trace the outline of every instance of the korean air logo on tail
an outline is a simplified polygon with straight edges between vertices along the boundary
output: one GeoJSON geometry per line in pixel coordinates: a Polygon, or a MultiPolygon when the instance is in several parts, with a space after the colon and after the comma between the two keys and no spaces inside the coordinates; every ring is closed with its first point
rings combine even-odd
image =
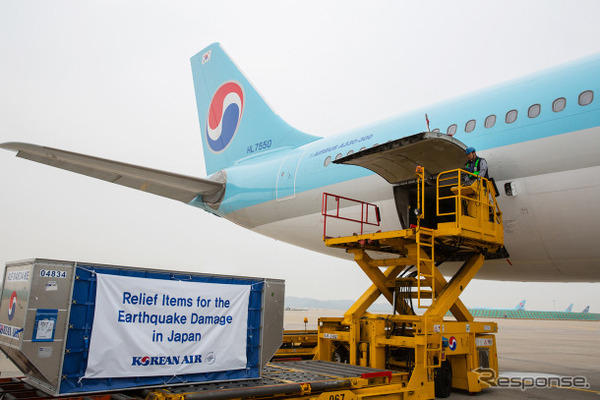
{"type": "Polygon", "coordinates": [[[8,316],[9,320],[13,319],[15,315],[17,306],[17,296],[16,291],[13,291],[10,297],[9,301],[8,316]]]}
{"type": "Polygon", "coordinates": [[[215,153],[219,153],[226,149],[233,139],[240,123],[243,112],[245,99],[243,90],[240,84],[232,81],[223,84],[219,87],[213,96],[209,107],[205,129],[206,139],[211,150],[215,153]]]}

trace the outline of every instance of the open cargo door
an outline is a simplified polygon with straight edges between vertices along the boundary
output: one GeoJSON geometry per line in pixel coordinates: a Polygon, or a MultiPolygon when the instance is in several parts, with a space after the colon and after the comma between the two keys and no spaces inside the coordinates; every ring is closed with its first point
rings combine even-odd
{"type": "Polygon", "coordinates": [[[416,190],[415,170],[418,165],[423,166],[428,177],[426,190],[431,192],[425,196],[430,200],[425,205],[425,215],[424,226],[434,226],[436,213],[435,202],[435,184],[434,179],[440,172],[463,167],[466,161],[465,151],[467,146],[458,140],[444,133],[428,132],[423,132],[385,143],[347,156],[334,161],[334,163],[356,165],[369,169],[381,176],[394,186],[394,196],[397,210],[401,225],[404,229],[417,222],[410,208],[415,208],[416,190]]]}
{"type": "Polygon", "coordinates": [[[463,167],[466,161],[465,155],[466,145],[454,138],[444,133],[428,132],[422,132],[357,152],[334,161],[334,163],[355,165],[367,168],[381,176],[393,185],[415,179],[415,167],[419,165],[424,167],[427,175],[434,176],[443,171],[463,167]]]}

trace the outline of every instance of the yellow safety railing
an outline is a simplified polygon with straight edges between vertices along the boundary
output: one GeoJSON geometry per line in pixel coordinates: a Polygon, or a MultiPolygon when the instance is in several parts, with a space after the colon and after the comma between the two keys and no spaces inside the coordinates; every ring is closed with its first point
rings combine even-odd
{"type": "Polygon", "coordinates": [[[456,228],[464,227],[465,217],[473,218],[482,231],[485,223],[487,230],[495,228],[488,224],[497,225],[501,230],[502,226],[502,215],[496,200],[496,192],[494,186],[490,180],[461,169],[456,169],[440,173],[437,178],[437,217],[443,217],[444,222],[453,222],[456,228]],[[466,177],[471,181],[465,184],[466,177]]]}

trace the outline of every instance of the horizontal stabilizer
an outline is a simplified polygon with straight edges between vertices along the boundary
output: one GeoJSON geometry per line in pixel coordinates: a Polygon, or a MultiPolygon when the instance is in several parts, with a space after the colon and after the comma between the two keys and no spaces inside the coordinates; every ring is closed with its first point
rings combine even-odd
{"type": "Polygon", "coordinates": [[[135,189],[188,203],[199,195],[208,196],[212,198],[220,197],[225,189],[225,183],[220,181],[191,177],[124,163],[32,144],[13,142],[0,144],[0,148],[16,151],[18,157],[34,161],[88,176],[135,189]]]}

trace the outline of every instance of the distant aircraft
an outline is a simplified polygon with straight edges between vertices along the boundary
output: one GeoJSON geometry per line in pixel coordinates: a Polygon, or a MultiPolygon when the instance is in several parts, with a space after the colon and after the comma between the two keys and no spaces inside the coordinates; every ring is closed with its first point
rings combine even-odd
{"type": "Polygon", "coordinates": [[[571,303],[567,308],[565,311],[566,312],[572,312],[573,307],[573,303],[571,303]]]}
{"type": "MultiPolygon", "coordinates": [[[[210,176],[206,178],[191,177],[31,144],[4,142],[0,147],[18,152],[17,156],[125,186],[188,203],[261,234],[313,250],[344,258],[351,257],[341,250],[325,247],[322,242],[321,196],[324,191],[375,203],[381,208],[382,230],[400,229],[408,225],[408,208],[405,202],[416,165],[422,164],[429,173],[464,166],[466,142],[485,158],[501,192],[498,199],[504,218],[505,242],[511,260],[488,260],[476,277],[484,279],[530,281],[600,281],[600,246],[596,245],[600,223],[597,207],[600,202],[600,102],[596,97],[600,90],[600,56],[594,56],[499,86],[404,114],[399,117],[324,138],[304,133],[292,127],[273,111],[218,44],[212,44],[191,58],[206,168],[210,176]],[[425,113],[434,129],[425,133],[425,113]]],[[[457,263],[445,263],[441,268],[445,274],[456,269],[457,263]]]]}
{"type": "Polygon", "coordinates": [[[517,306],[511,309],[477,308],[469,308],[469,312],[475,317],[496,318],[521,319],[535,319],[558,320],[600,320],[600,314],[593,314],[589,313],[589,306],[584,309],[582,313],[572,312],[572,304],[564,311],[533,311],[525,310],[525,300],[522,300],[517,306]]]}
{"type": "Polygon", "coordinates": [[[497,311],[501,312],[512,311],[510,312],[517,311],[524,311],[525,307],[526,299],[519,301],[519,303],[513,308],[508,309],[490,308],[469,308],[469,311],[473,312],[482,311],[497,311]]]}
{"type": "Polygon", "coordinates": [[[585,313],[589,313],[590,305],[588,305],[583,309],[582,313],[587,314],[585,313]]]}
{"type": "Polygon", "coordinates": [[[515,307],[514,309],[517,310],[525,310],[525,305],[526,301],[525,299],[523,300],[516,306],[515,307]]]}

